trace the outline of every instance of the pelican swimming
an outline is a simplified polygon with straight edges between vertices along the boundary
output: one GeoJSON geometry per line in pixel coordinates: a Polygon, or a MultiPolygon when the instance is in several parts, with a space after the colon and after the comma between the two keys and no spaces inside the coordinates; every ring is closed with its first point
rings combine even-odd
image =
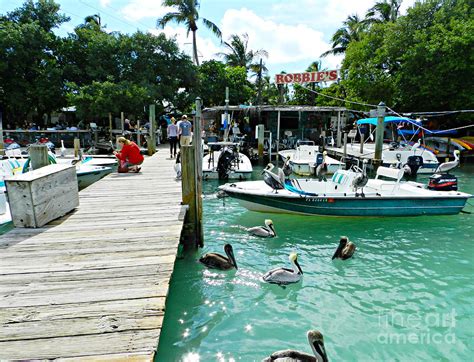
{"type": "Polygon", "coordinates": [[[435,172],[436,173],[442,173],[447,172],[449,175],[449,171],[459,166],[460,160],[459,158],[460,152],[459,150],[455,150],[454,153],[454,160],[452,161],[441,163],[437,168],[435,172]]]}
{"type": "Polygon", "coordinates": [[[291,262],[295,268],[291,269],[281,267],[271,270],[264,274],[263,279],[265,282],[270,283],[282,285],[299,282],[303,273],[303,272],[297,260],[297,254],[292,252],[289,256],[290,263],[291,262]]]}
{"type": "Polygon", "coordinates": [[[340,258],[340,259],[344,260],[348,259],[352,257],[356,249],[356,247],[354,243],[350,242],[348,238],[344,236],[340,238],[340,240],[339,245],[334,254],[332,258],[332,260],[336,258],[340,258]]]}
{"type": "Polygon", "coordinates": [[[227,257],[217,253],[207,253],[198,260],[207,267],[210,268],[224,270],[232,269],[233,268],[238,269],[233,252],[233,247],[229,244],[224,245],[224,250],[227,256],[227,257]]]}
{"type": "Polygon", "coordinates": [[[276,235],[275,229],[274,229],[272,220],[266,218],[265,222],[265,226],[258,226],[250,228],[247,231],[251,234],[255,236],[264,237],[275,237],[276,235]]]}
{"type": "Polygon", "coordinates": [[[311,330],[307,332],[307,339],[313,353],[312,355],[302,352],[295,350],[283,350],[272,353],[271,355],[263,360],[265,362],[277,361],[286,362],[297,361],[310,362],[328,362],[328,358],[325,349],[323,336],[321,332],[317,330],[311,330]]]}
{"type": "Polygon", "coordinates": [[[326,162],[326,157],[327,153],[325,150],[322,155],[323,155],[323,159],[321,164],[317,166],[316,171],[316,176],[318,176],[320,182],[321,181],[327,181],[326,176],[326,175],[328,171],[328,166],[326,162]]]}
{"type": "Polygon", "coordinates": [[[275,166],[271,163],[269,163],[262,172],[264,180],[265,183],[276,191],[280,189],[284,189],[285,176],[283,172],[279,167],[278,171],[278,175],[272,172],[272,171],[275,166]]]}

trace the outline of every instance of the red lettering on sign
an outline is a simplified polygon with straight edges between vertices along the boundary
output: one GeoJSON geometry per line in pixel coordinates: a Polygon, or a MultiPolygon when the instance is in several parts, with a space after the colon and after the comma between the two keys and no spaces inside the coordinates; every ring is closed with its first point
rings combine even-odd
{"type": "Polygon", "coordinates": [[[291,74],[286,74],[284,77],[284,81],[285,83],[289,83],[293,81],[293,75],[291,74]]]}
{"type": "Polygon", "coordinates": [[[301,74],[299,73],[297,73],[292,76],[294,76],[293,78],[294,82],[299,83],[301,82],[301,74]]]}
{"type": "Polygon", "coordinates": [[[337,80],[338,74],[337,75],[337,70],[331,70],[333,71],[329,71],[329,79],[328,79],[329,81],[333,81],[337,80]]]}
{"type": "Polygon", "coordinates": [[[311,73],[303,73],[302,76],[302,82],[309,82],[311,78],[311,73]]]}
{"type": "Polygon", "coordinates": [[[277,74],[275,77],[275,81],[277,84],[281,84],[284,83],[284,75],[282,74],[277,74]]]}
{"type": "Polygon", "coordinates": [[[311,82],[315,82],[317,72],[311,72],[311,82]]]}
{"type": "Polygon", "coordinates": [[[323,80],[325,76],[325,72],[318,72],[317,75],[317,80],[315,81],[319,82],[323,80]]]}

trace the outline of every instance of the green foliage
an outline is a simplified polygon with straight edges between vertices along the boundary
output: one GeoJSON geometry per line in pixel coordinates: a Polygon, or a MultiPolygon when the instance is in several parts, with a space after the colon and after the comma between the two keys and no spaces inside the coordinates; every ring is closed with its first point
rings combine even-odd
{"type": "Polygon", "coordinates": [[[199,80],[198,93],[201,97],[205,107],[221,105],[225,104],[225,87],[229,87],[230,104],[240,104],[249,102],[253,93],[252,84],[247,80],[246,71],[244,67],[230,67],[219,61],[212,60],[203,63],[199,69],[198,76],[199,80]]]}
{"type": "Polygon", "coordinates": [[[62,84],[62,69],[58,61],[58,47],[60,40],[51,30],[69,19],[58,13],[60,7],[51,0],[41,0],[37,2],[28,1],[20,8],[0,18],[0,102],[4,108],[6,118],[15,121],[22,121],[29,114],[36,114],[40,117],[46,113],[65,105],[65,96],[62,84]]]}

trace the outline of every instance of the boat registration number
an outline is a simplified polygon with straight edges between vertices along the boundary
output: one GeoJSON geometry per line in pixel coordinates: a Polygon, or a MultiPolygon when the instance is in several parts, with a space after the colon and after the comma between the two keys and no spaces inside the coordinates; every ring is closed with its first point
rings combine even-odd
{"type": "Polygon", "coordinates": [[[309,198],[308,201],[313,202],[320,202],[329,203],[333,203],[335,202],[334,198],[309,198]]]}

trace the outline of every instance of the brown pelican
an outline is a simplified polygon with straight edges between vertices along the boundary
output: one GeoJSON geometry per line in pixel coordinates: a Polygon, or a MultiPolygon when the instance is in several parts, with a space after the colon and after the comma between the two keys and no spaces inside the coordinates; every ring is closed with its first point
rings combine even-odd
{"type": "Polygon", "coordinates": [[[258,226],[250,228],[247,231],[251,234],[255,236],[264,237],[275,237],[276,235],[275,229],[274,229],[272,220],[266,218],[265,222],[265,226],[258,226]]]}
{"type": "Polygon", "coordinates": [[[264,274],[263,279],[265,282],[270,283],[282,285],[299,282],[303,273],[303,272],[297,260],[297,254],[292,252],[289,256],[289,259],[295,268],[291,269],[281,267],[279,268],[273,269],[264,274]]]}
{"type": "Polygon", "coordinates": [[[307,332],[307,338],[313,353],[313,355],[298,351],[294,350],[285,350],[274,352],[270,356],[263,360],[264,362],[279,361],[284,362],[282,361],[289,362],[293,361],[295,362],[299,361],[304,362],[328,362],[328,358],[325,349],[324,343],[323,336],[320,331],[316,330],[311,330],[307,332]]]}
{"type": "Polygon", "coordinates": [[[454,160],[452,161],[441,163],[437,168],[435,172],[436,173],[442,173],[447,172],[449,175],[449,171],[457,167],[458,167],[460,160],[459,158],[460,152],[459,150],[455,150],[454,153],[454,160]]]}
{"type": "Polygon", "coordinates": [[[368,177],[366,171],[367,163],[367,159],[363,159],[363,167],[362,172],[353,179],[352,186],[354,188],[356,197],[360,195],[357,192],[358,189],[361,189],[361,193],[360,196],[365,197],[363,190],[363,188],[367,185],[368,181],[368,177]]]}
{"type": "Polygon", "coordinates": [[[278,175],[272,172],[272,171],[275,166],[271,163],[269,163],[262,172],[264,180],[265,183],[276,191],[280,189],[284,189],[285,176],[283,172],[279,167],[278,171],[278,175]]]}
{"type": "Polygon", "coordinates": [[[320,182],[321,181],[327,181],[326,176],[326,175],[328,171],[328,166],[326,162],[326,157],[327,153],[325,150],[323,153],[323,160],[321,164],[317,166],[316,171],[316,176],[318,176],[320,182]]]}
{"type": "Polygon", "coordinates": [[[208,253],[202,256],[199,261],[207,267],[215,269],[226,270],[233,268],[238,269],[233,252],[233,247],[229,244],[224,245],[224,250],[227,256],[227,257],[217,253],[208,253]]]}
{"type": "Polygon", "coordinates": [[[290,161],[291,157],[289,156],[287,156],[284,162],[282,170],[285,176],[288,177],[291,175],[292,171],[292,169],[290,165],[290,161]]]}
{"type": "Polygon", "coordinates": [[[339,245],[334,254],[332,258],[332,259],[339,258],[343,260],[345,260],[352,257],[356,249],[356,247],[354,243],[350,242],[348,238],[344,236],[340,238],[340,240],[339,245]]]}

